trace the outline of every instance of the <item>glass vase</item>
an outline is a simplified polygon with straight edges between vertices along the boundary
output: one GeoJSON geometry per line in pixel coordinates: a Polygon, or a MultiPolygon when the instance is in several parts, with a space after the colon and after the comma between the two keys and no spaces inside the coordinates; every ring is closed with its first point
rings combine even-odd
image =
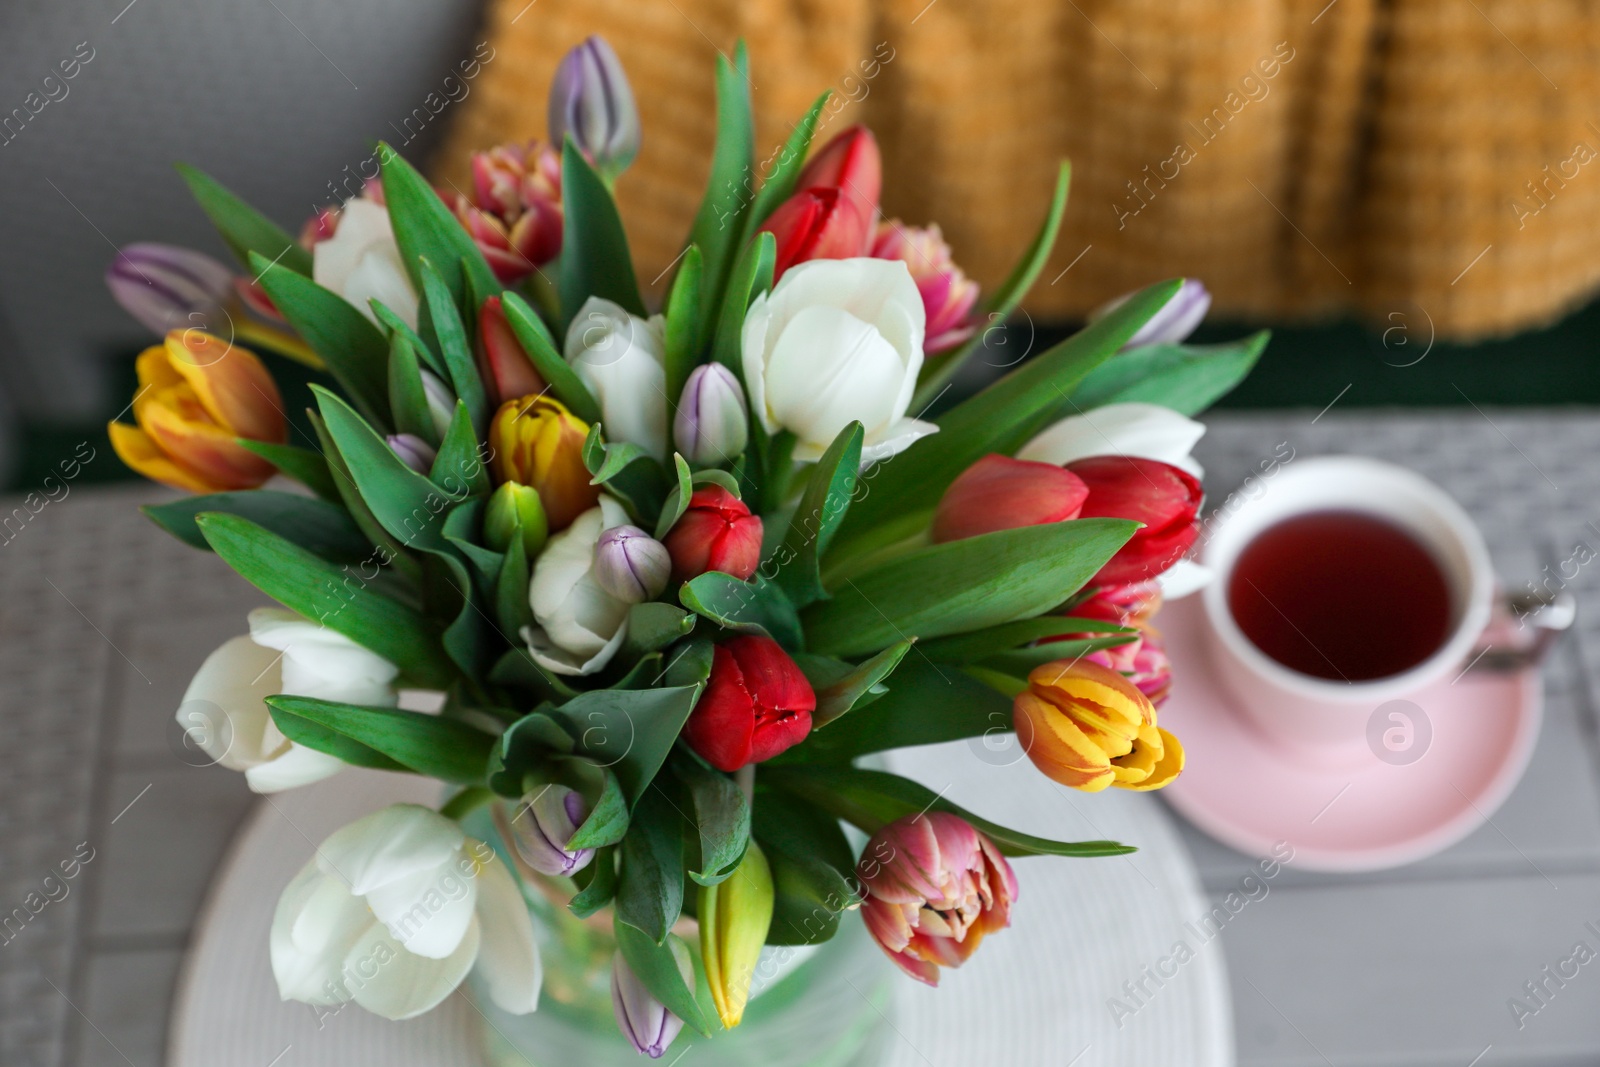
{"type": "MultiPolygon", "coordinates": [[[[663,1057],[669,1065],[681,1058],[698,1067],[866,1067],[882,1063],[893,1031],[889,1021],[895,972],[854,913],[842,916],[836,936],[815,946],[769,946],[764,950],[741,1025],[732,1031],[716,1030],[707,1038],[686,1027],[663,1057]]],[[[543,987],[537,1012],[520,1017],[499,1010],[476,980],[468,988],[482,1019],[481,1033],[485,1062],[492,1067],[638,1067],[642,1056],[618,1028],[612,1008],[610,973],[615,948],[610,908],[582,921],[569,911],[557,886],[521,865],[493,820],[481,811],[465,820],[468,832],[490,843],[518,874],[542,955],[543,987]]],[[[685,917],[675,931],[698,951],[694,921],[685,917]]]]}

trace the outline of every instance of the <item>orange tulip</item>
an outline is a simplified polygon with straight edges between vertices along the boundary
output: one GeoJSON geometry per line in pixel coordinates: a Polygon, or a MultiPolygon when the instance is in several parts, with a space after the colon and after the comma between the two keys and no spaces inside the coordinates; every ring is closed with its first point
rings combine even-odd
{"type": "Polygon", "coordinates": [[[600,493],[582,459],[583,448],[590,426],[571,414],[563,404],[547,396],[538,395],[505,401],[491,422],[489,437],[494,452],[492,463],[497,482],[513,482],[536,489],[544,508],[550,534],[565,529],[582,513],[598,504],[600,493]]]}
{"type": "Polygon", "coordinates": [[[1184,751],[1174,736],[1156,725],[1156,708],[1132,682],[1113,670],[1086,660],[1064,660],[1038,666],[1029,674],[1029,688],[1014,699],[1014,725],[1023,748],[1039,770],[1061,784],[1087,792],[1098,792],[1109,786],[1137,790],[1158,790],[1173,781],[1183,769],[1184,751]]]}
{"type": "Polygon", "coordinates": [[[239,438],[275,443],[286,441],[287,428],[280,395],[270,373],[255,354],[241,346],[195,329],[170,331],[162,344],[144,350],[135,362],[139,388],[131,407],[137,426],[114,422],[107,427],[116,454],[132,469],[163,484],[198,493],[255,488],[271,477],[276,468],[238,443],[239,438]]]}

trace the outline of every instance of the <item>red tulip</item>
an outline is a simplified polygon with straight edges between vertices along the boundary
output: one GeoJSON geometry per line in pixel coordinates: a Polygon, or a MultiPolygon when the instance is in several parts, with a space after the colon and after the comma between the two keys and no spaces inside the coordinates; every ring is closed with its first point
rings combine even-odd
{"type": "Polygon", "coordinates": [[[940,967],[958,967],[970,957],[987,934],[1009,926],[1011,904],[1019,892],[1013,870],[995,845],[963,819],[945,812],[933,811],[903,817],[877,831],[864,850],[856,872],[866,892],[861,911],[869,932],[895,964],[912,977],[931,985],[938,985],[940,967]]]}
{"type": "Polygon", "coordinates": [[[543,393],[546,384],[511,329],[502,306],[501,296],[488,297],[480,311],[477,358],[481,376],[490,394],[490,402],[497,406],[508,400],[543,393]]]}
{"type": "Polygon", "coordinates": [[[1176,466],[1150,459],[1121,455],[1087,457],[1068,464],[1066,469],[1081,478],[1089,492],[1079,517],[1111,517],[1133,519],[1145,524],[1095,575],[1090,585],[1123,585],[1152,579],[1178,561],[1195,541],[1198,531],[1196,519],[1202,496],[1199,480],[1176,466]]]}
{"type": "Polygon", "coordinates": [[[674,582],[684,582],[709,571],[724,572],[742,580],[750,578],[759,565],[763,532],[762,523],[739,498],[720,486],[712,485],[693,492],[688,508],[663,539],[672,560],[674,582]]]}
{"type": "Polygon", "coordinates": [[[865,255],[870,234],[866,217],[838,188],[804,188],[779,206],[761,227],[762,231],[772,232],[776,238],[775,280],[795,264],[817,259],[842,259],[865,255]]]}
{"type": "Polygon", "coordinates": [[[881,156],[873,134],[866,127],[857,125],[842,132],[831,140],[808,161],[797,181],[796,188],[804,190],[818,187],[840,189],[853,204],[863,220],[869,224],[875,219],[880,201],[882,174],[881,156]]]}
{"type": "Polygon", "coordinates": [[[712,668],[707,685],[683,730],[684,739],[694,751],[718,769],[729,772],[771,758],[803,740],[810,732],[816,701],[814,691],[802,671],[773,639],[760,635],[742,635],[714,647],[712,668]]]}
{"type": "Polygon", "coordinates": [[[1089,492],[1082,480],[1066,469],[1049,464],[1019,460],[993,453],[977,461],[953,481],[936,507],[931,537],[936,544],[1003,530],[1076,518],[1089,492]]]}
{"type": "Polygon", "coordinates": [[[559,254],[563,231],[560,153],[538,140],[499,146],[472,156],[473,185],[471,195],[445,197],[463,227],[468,231],[500,281],[509,285],[527,276],[559,254]]]}

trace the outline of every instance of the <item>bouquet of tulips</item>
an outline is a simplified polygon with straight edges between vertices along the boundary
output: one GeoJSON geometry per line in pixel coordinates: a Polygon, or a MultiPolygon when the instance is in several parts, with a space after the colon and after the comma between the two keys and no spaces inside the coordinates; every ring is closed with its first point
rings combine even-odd
{"type": "Polygon", "coordinates": [[[685,1024],[703,1033],[739,1025],[762,947],[824,942],[858,906],[872,937],[904,972],[931,985],[1007,923],[1019,888],[1010,857],[1120,855],[1123,844],[1047,840],[991,823],[916,782],[858,761],[893,748],[1015,731],[1034,768],[1072,789],[1159,789],[1182,771],[1182,747],[1156,720],[1170,677],[1153,617],[1164,586],[1193,585],[1200,487],[1189,451],[1203,429],[1190,418],[1245,375],[1266,339],[1200,348],[1180,343],[1207,309],[1205,289],[1174,280],[1128,296],[971,398],[926,418],[958,367],[983,346],[979,326],[1004,321],[1045,265],[1065,209],[1066,166],[1038,234],[1010,277],[982,301],[938,231],[881,218],[879,150],[867,129],[850,128],[811,151],[828,99],[820,98],[757,177],[743,48],[717,74],[718,134],[707,192],[655,313],[640,291],[612,191],[641,140],[632,92],[612,50],[593,38],[565,57],[550,98],[550,142],[501,146],[473,157],[471,192],[436,188],[386,145],[360,194],[309,221],[297,240],[198,170],[184,175],[246,274],[189,250],[142,244],[123,249],[107,278],[116,297],[164,339],[138,356],[134,422],[109,427],[117,453],[136,471],[195,495],[145,509],[160,526],[225,562],[276,602],[204,661],[178,714],[191,740],[262,793],[304,785],[351,765],[430,776],[446,784],[439,809],[397,804],[336,831],[282,893],[271,935],[271,961],[283,997],[406,1018],[434,1007],[475,967],[492,1001],[510,1013],[534,1010],[542,976],[528,901],[555,894],[574,914],[613,924],[615,1016],[638,1049],[657,1057],[685,1024]],[[296,441],[269,367],[244,344],[319,370],[296,441]]]}

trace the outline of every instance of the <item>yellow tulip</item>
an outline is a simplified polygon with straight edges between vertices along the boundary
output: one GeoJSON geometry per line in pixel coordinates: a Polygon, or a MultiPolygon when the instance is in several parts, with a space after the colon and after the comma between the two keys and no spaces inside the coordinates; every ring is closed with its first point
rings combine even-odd
{"type": "Polygon", "coordinates": [[[1156,790],[1170,783],[1183,770],[1184,752],[1176,737],[1156,725],[1156,707],[1135,685],[1119,673],[1087,660],[1064,660],[1041,665],[1030,672],[1028,688],[1014,699],[1014,723],[1020,743],[1037,768],[1058,783],[1087,792],[1097,792],[1109,786],[1135,790],[1156,790]]]}
{"type": "Polygon", "coordinates": [[[546,513],[550,534],[567,528],[580,514],[597,505],[600,493],[583,461],[582,451],[590,426],[571,414],[562,403],[542,394],[505,401],[491,422],[489,437],[493,452],[492,464],[498,483],[512,482],[535,489],[546,513]]]}
{"type": "Polygon", "coordinates": [[[772,921],[775,893],[770,867],[759,847],[752,840],[739,864],[728,878],[716,885],[699,889],[698,914],[703,962],[712,999],[724,1029],[733,1029],[741,1023],[756,966],[772,921]]]}
{"type": "Polygon", "coordinates": [[[144,350],[137,359],[138,390],[131,407],[137,426],[114,422],[107,427],[116,454],[132,469],[163,484],[198,493],[255,488],[272,476],[274,466],[237,443],[237,438],[283,444],[287,428],[277,387],[260,359],[248,349],[197,330],[172,330],[160,344],[144,350]]]}

